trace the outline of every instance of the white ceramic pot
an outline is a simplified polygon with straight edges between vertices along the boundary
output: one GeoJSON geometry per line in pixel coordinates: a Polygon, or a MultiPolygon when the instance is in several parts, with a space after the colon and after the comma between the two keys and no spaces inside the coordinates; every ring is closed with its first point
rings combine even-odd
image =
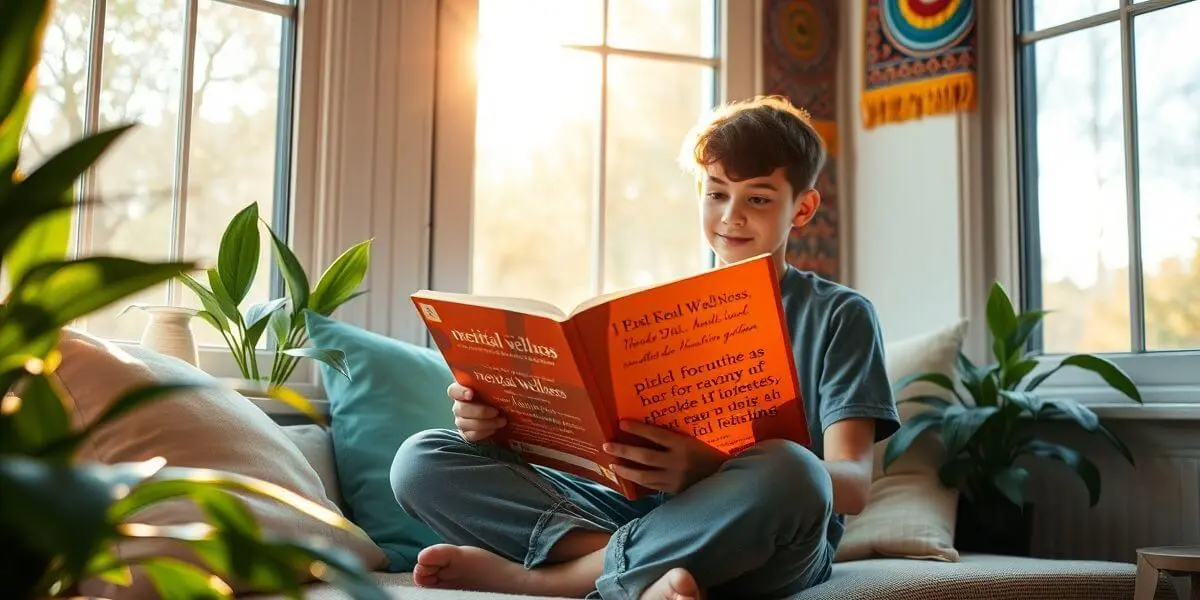
{"type": "Polygon", "coordinates": [[[149,320],[143,332],[141,342],[142,346],[162,354],[175,357],[199,368],[198,347],[191,323],[198,311],[190,308],[167,306],[151,306],[139,305],[135,307],[149,314],[149,320]]]}

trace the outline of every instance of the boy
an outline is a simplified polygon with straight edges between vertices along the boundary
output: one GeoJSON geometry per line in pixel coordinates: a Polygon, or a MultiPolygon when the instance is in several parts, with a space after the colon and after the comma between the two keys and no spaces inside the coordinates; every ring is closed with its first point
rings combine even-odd
{"type": "Polygon", "coordinates": [[[454,383],[449,388],[458,431],[430,430],[409,438],[399,449],[390,476],[400,506],[451,542],[423,549],[412,577],[421,586],[605,599],[697,600],[705,595],[780,598],[825,581],[843,531],[843,515],[862,511],[870,487],[874,445],[898,429],[898,417],[884,365],[882,342],[872,305],[857,292],[786,265],[785,254],[789,230],[809,223],[821,201],[814,185],[825,159],[824,145],[803,112],[777,96],[724,106],[686,139],[681,160],[698,176],[702,231],[721,263],[730,263],[764,252],[774,254],[810,428],[811,450],[793,442],[769,439],[729,459],[692,439],[649,424],[631,422],[622,428],[665,449],[657,450],[613,444],[604,451],[646,467],[612,466],[620,474],[659,492],[634,503],[600,485],[551,469],[526,465],[514,454],[485,440],[506,423],[496,409],[474,401],[472,391],[454,383]]]}

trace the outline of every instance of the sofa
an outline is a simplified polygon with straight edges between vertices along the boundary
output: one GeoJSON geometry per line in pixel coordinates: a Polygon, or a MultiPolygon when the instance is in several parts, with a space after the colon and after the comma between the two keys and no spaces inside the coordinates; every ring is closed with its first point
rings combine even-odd
{"type": "MultiPolygon", "coordinates": [[[[961,554],[957,563],[899,558],[873,558],[835,563],[830,581],[792,597],[788,600],[876,600],[909,598],[927,600],[1128,600],[1134,596],[1135,565],[1131,563],[1081,560],[1058,560],[982,554],[961,554]]],[[[328,431],[316,425],[291,425],[282,427],[316,470],[332,496],[337,497],[336,473],[328,431]]],[[[451,590],[436,590],[414,587],[409,573],[378,572],[376,576],[394,598],[406,600],[497,600],[535,597],[451,590]]],[[[305,597],[312,600],[341,600],[347,597],[326,584],[309,584],[305,597]]],[[[1161,581],[1156,600],[1176,599],[1176,592],[1165,576],[1161,581]]],[[[283,596],[249,595],[248,600],[283,600],[283,596]]]]}
{"type": "MultiPolygon", "coordinates": [[[[450,375],[436,353],[326,318],[313,318],[308,327],[314,345],[344,349],[352,378],[323,373],[329,408],[329,425],[292,424],[264,412],[260,405],[182,361],[142,348],[122,348],[74,333],[61,345],[62,361],[55,375],[71,402],[73,426],[85,427],[128,388],[155,381],[193,381],[207,385],[150,404],[100,428],[80,451],[79,459],[113,463],[164,457],[170,465],[231,471],[286,487],[308,501],[347,519],[340,528],[250,495],[243,498],[263,529],[284,536],[320,536],[356,555],[394,598],[409,600],[515,598],[519,596],[414,587],[407,571],[419,549],[438,540],[398,508],[386,475],[396,448],[413,432],[449,424],[444,390],[450,375]]],[[[1133,596],[1136,570],[1133,563],[1015,557],[957,552],[953,545],[957,492],[938,485],[936,471],[941,458],[938,440],[929,437],[917,443],[884,473],[880,465],[882,447],[878,448],[870,498],[862,513],[850,517],[829,581],[794,596],[795,600],[918,598],[940,599],[1127,600],[1133,596]]],[[[967,324],[958,321],[930,334],[887,344],[888,370],[893,379],[915,371],[951,370],[967,324]]],[[[135,571],[132,585],[120,586],[99,580],[83,582],[81,595],[125,600],[146,600],[157,597],[144,576],[135,571]]],[[[192,522],[203,516],[185,501],[166,503],[137,516],[138,521],[162,525],[192,522]]],[[[121,547],[122,556],[150,554],[195,560],[185,549],[154,540],[143,540],[121,547]]],[[[309,599],[346,598],[341,592],[313,578],[303,589],[309,599]]],[[[1161,576],[1156,597],[1165,600],[1177,598],[1170,580],[1161,576]]],[[[283,598],[237,587],[238,595],[259,600],[283,598]]],[[[901,419],[911,418],[913,403],[902,405],[901,419]]],[[[905,393],[936,394],[936,389],[918,388],[905,393]]]]}

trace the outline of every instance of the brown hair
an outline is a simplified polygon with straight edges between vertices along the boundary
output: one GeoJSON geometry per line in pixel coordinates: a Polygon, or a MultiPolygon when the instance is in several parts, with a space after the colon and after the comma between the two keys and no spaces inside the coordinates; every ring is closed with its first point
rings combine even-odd
{"type": "Polygon", "coordinates": [[[795,195],[813,187],[826,159],[825,144],[812,125],[808,113],[780,96],[759,96],[750,100],[729,103],[716,109],[695,127],[685,139],[679,159],[685,169],[694,173],[698,180],[704,177],[708,166],[720,163],[731,178],[741,180],[768,175],[782,166],[795,195]]]}

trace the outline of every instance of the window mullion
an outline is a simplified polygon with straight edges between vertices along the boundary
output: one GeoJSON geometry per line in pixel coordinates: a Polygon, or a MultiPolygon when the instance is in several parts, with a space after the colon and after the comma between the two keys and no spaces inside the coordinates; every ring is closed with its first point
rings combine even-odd
{"type": "Polygon", "coordinates": [[[1131,333],[1131,352],[1141,352],[1145,350],[1144,283],[1141,244],[1140,209],[1140,179],[1138,153],[1137,106],[1136,89],[1136,63],[1134,53],[1133,27],[1128,2],[1121,8],[1120,29],[1121,40],[1122,102],[1123,106],[1125,174],[1129,249],[1129,293],[1131,333]]]}
{"type": "MultiPolygon", "coordinates": [[[[193,93],[196,46],[197,42],[198,0],[188,0],[186,7],[184,27],[183,67],[181,76],[175,168],[174,190],[172,206],[172,222],[170,260],[178,260],[184,254],[191,127],[193,103],[193,93]]],[[[168,287],[168,305],[177,305],[181,285],[176,281],[172,281],[168,287]]]]}
{"type": "Polygon", "coordinates": [[[609,0],[602,0],[603,7],[600,58],[601,62],[600,77],[600,91],[598,125],[599,132],[596,165],[595,196],[593,206],[591,255],[592,261],[592,295],[597,295],[603,292],[605,272],[606,222],[607,212],[606,208],[607,130],[608,112],[607,108],[608,92],[608,52],[609,0]]]}
{"type": "MultiPolygon", "coordinates": [[[[84,125],[84,135],[92,135],[98,131],[100,122],[100,98],[103,68],[103,58],[106,4],[106,0],[94,0],[92,4],[91,27],[89,34],[87,81],[84,92],[85,96],[83,121],[84,125]]],[[[77,256],[90,251],[94,216],[94,203],[90,201],[96,197],[96,165],[84,172],[78,188],[80,197],[84,202],[80,203],[75,225],[77,232],[74,251],[77,256]]]]}

